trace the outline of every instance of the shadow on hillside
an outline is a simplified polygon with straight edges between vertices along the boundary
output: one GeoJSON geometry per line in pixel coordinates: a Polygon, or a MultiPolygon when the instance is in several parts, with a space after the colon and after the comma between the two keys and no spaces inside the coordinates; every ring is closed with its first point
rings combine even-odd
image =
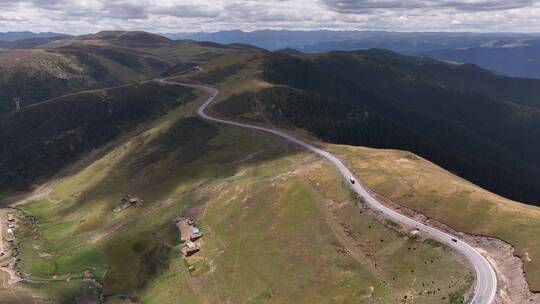
{"type": "Polygon", "coordinates": [[[114,88],[101,92],[85,92],[66,96],[34,106],[30,106],[19,111],[2,117],[0,121],[0,173],[0,191],[27,191],[33,183],[39,183],[39,179],[45,179],[65,171],[65,167],[77,161],[83,155],[118,140],[119,136],[139,127],[143,124],[154,120],[181,104],[195,100],[196,96],[191,89],[180,87],[163,87],[153,82],[146,83],[130,85],[129,90],[125,87],[114,88]]]}
{"type": "Polygon", "coordinates": [[[120,198],[128,194],[133,194],[144,198],[146,204],[150,204],[170,198],[179,187],[194,188],[201,187],[217,179],[225,179],[236,175],[242,165],[258,166],[298,152],[298,148],[289,143],[258,132],[216,126],[205,122],[198,118],[191,117],[178,120],[167,130],[148,143],[139,135],[134,147],[119,161],[111,167],[106,169],[111,173],[90,188],[83,190],[83,194],[78,198],[76,203],[60,211],[57,216],[65,217],[70,215],[86,205],[94,203],[105,203],[110,210],[119,204],[120,198]]]}
{"type": "MultiPolygon", "coordinates": [[[[107,258],[108,271],[104,281],[107,293],[114,293],[141,287],[160,269],[167,269],[171,250],[178,244],[177,229],[170,222],[193,206],[204,204],[211,200],[210,193],[204,193],[206,186],[215,186],[219,183],[230,181],[247,167],[257,168],[263,165],[271,170],[272,162],[299,153],[299,148],[287,142],[261,133],[207,123],[198,118],[190,117],[178,120],[168,129],[160,133],[153,140],[148,140],[143,133],[110,149],[107,154],[116,153],[116,149],[124,149],[128,141],[133,140],[129,149],[118,161],[105,169],[111,172],[86,189],[73,189],[82,193],[76,199],[64,190],[65,208],[60,204],[54,205],[55,210],[48,213],[46,221],[62,222],[83,219],[87,222],[92,222],[92,217],[99,216],[99,225],[93,228],[80,230],[89,237],[77,238],[85,243],[79,243],[97,254],[96,248],[107,258]],[[120,199],[127,194],[133,194],[144,199],[143,205],[117,213],[112,210],[120,204],[120,199]],[[152,241],[157,245],[147,253],[135,251],[137,244],[146,244],[151,247],[152,241]],[[97,236],[111,234],[95,247],[86,241],[97,236]],[[130,269],[123,268],[124,258],[129,259],[130,269]],[[137,278],[126,281],[126,273],[137,278]],[[137,263],[137,258],[143,259],[145,263],[137,263]],[[172,204],[162,204],[169,200],[172,204]]],[[[77,227],[47,242],[64,242],[73,238],[82,222],[77,227]]],[[[84,170],[96,165],[94,161],[68,177],[77,179],[84,170]]],[[[87,266],[89,262],[76,257],[76,262],[87,266]]],[[[78,181],[70,180],[70,184],[79,185],[78,181]]],[[[65,257],[69,255],[65,252],[58,257],[65,257]]]]}

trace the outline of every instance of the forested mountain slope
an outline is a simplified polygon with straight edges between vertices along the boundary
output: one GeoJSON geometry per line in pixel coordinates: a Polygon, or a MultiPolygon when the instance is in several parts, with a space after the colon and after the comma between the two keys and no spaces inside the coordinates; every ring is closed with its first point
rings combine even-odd
{"type": "Polygon", "coordinates": [[[155,82],[146,82],[111,89],[90,91],[60,97],[49,101],[24,108],[20,111],[5,114],[0,121],[0,193],[22,191],[27,190],[35,183],[45,180],[86,154],[103,146],[118,136],[131,130],[136,126],[163,115],[183,102],[189,102],[196,98],[192,90],[180,87],[163,87],[155,82]]]}
{"type": "Polygon", "coordinates": [[[408,150],[427,158],[486,188],[508,197],[533,204],[540,203],[540,160],[537,156],[540,152],[540,109],[519,104],[537,105],[539,96],[534,93],[539,87],[534,81],[500,77],[474,66],[458,66],[420,58],[404,56],[380,50],[348,53],[336,52],[325,55],[307,56],[292,56],[277,54],[267,57],[264,66],[264,79],[281,86],[267,89],[257,93],[256,99],[263,107],[266,115],[271,119],[280,123],[306,129],[326,140],[337,143],[408,150]],[[468,81],[474,79],[475,83],[488,85],[494,92],[468,81]],[[501,95],[504,89],[509,98],[503,100],[501,95]],[[517,87],[527,89],[511,91],[517,87]]]}

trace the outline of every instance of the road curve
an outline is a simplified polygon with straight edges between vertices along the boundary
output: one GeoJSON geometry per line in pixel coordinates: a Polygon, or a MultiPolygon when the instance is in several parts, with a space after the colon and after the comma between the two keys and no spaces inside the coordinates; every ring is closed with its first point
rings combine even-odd
{"type": "Polygon", "coordinates": [[[497,287],[497,277],[492,267],[487,260],[479,252],[469,245],[456,237],[434,228],[430,227],[405,216],[385,206],[373,196],[359,183],[351,183],[350,178],[356,179],[351,172],[338,158],[326,151],[316,147],[309,143],[279,130],[230,121],[209,116],[205,111],[208,106],[219,93],[218,89],[208,86],[188,84],[163,80],[158,81],[165,84],[186,86],[200,89],[210,93],[210,97],[198,108],[197,113],[200,117],[206,120],[217,123],[266,132],[285,139],[301,146],[323,157],[332,163],[346,180],[348,185],[370,205],[374,209],[379,211],[394,220],[417,229],[437,240],[451,247],[461,253],[467,258],[474,268],[476,275],[476,283],[473,296],[469,303],[474,304],[491,304],[494,300],[497,287]]]}

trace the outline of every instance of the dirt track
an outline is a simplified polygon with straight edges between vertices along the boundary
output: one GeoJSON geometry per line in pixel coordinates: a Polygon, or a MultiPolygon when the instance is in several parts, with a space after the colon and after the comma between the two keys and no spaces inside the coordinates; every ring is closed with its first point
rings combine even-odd
{"type": "Polygon", "coordinates": [[[0,254],[3,253],[5,254],[5,246],[4,241],[3,228],[6,222],[5,221],[3,217],[4,216],[2,212],[0,212],[0,254]]]}
{"type": "MultiPolygon", "coordinates": [[[[26,288],[16,283],[20,281],[20,279],[17,275],[15,269],[11,269],[7,267],[0,267],[0,303],[4,304],[9,304],[14,303],[21,304],[53,303],[49,299],[32,290],[26,288]]],[[[10,252],[5,252],[6,249],[10,251],[5,235],[5,228],[8,222],[6,209],[0,207],[0,252],[4,252],[6,256],[0,257],[1,264],[5,264],[10,258],[10,252]]]]}

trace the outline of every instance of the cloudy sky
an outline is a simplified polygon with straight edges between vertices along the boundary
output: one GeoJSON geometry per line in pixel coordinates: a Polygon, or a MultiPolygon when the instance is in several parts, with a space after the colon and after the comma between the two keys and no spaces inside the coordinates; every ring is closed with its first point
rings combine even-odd
{"type": "Polygon", "coordinates": [[[540,0],[162,0],[158,1],[142,0],[34,0],[21,1],[0,0],[0,31],[12,31],[27,30],[39,32],[44,31],[52,31],[76,34],[94,32],[107,29],[142,30],[157,32],[178,32],[213,31],[231,29],[251,30],[260,29],[317,29],[417,31],[540,32],[540,0]]]}

